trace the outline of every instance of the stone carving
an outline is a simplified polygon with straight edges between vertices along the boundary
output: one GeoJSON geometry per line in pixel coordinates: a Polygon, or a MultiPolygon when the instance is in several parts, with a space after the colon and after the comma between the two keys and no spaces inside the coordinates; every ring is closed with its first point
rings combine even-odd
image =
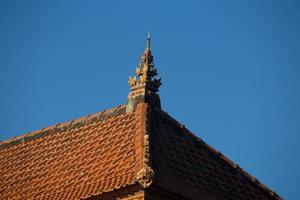
{"type": "Polygon", "coordinates": [[[157,76],[157,70],[154,66],[153,59],[153,57],[150,50],[150,39],[148,36],[147,41],[147,46],[144,51],[142,57],[141,55],[141,60],[139,66],[136,68],[134,77],[129,77],[128,82],[131,88],[132,89],[141,86],[145,87],[151,91],[156,92],[157,92],[161,84],[161,80],[162,79],[157,76]]]}
{"type": "Polygon", "coordinates": [[[137,79],[136,81],[136,77],[129,77],[129,78],[128,82],[131,88],[133,86],[136,85],[137,79]]]}
{"type": "Polygon", "coordinates": [[[150,167],[146,165],[147,166],[145,166],[139,171],[137,173],[135,177],[136,179],[143,188],[147,188],[148,187],[152,184],[152,180],[154,175],[154,172],[150,167]]]}
{"type": "Polygon", "coordinates": [[[157,70],[154,66],[153,59],[150,48],[150,36],[148,35],[146,48],[145,48],[143,53],[141,57],[139,66],[135,70],[135,76],[129,77],[128,82],[130,86],[130,90],[127,101],[126,112],[130,113],[134,111],[138,103],[143,102],[148,103],[156,107],[161,107],[160,99],[158,94],[159,88],[161,84],[161,78],[157,74],[157,70]]]}
{"type": "Polygon", "coordinates": [[[149,135],[146,133],[145,132],[144,139],[144,144],[143,161],[143,168],[139,171],[137,173],[135,177],[136,179],[143,188],[145,188],[149,187],[152,183],[152,178],[153,180],[154,173],[153,169],[149,166],[149,155],[150,157],[149,150],[149,135]]]}

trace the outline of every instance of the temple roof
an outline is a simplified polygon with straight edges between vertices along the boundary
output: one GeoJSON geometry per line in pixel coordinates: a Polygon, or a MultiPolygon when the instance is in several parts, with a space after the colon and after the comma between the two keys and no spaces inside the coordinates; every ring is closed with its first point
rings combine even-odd
{"type": "Polygon", "coordinates": [[[146,103],[139,103],[135,111],[131,113],[126,112],[126,104],[115,108],[36,131],[0,143],[0,157],[1,161],[0,168],[0,196],[4,199],[83,199],[131,185],[138,184],[146,188],[152,185],[192,199],[199,199],[204,195],[222,195],[223,199],[282,199],[277,195],[229,159],[197,137],[165,112],[146,103]]]}
{"type": "Polygon", "coordinates": [[[86,199],[135,185],[141,188],[157,187],[188,199],[197,200],[208,196],[213,199],[244,200],[278,200],[282,198],[268,188],[229,159],[199,138],[161,109],[159,97],[157,93],[161,80],[156,78],[156,73],[151,72],[154,68],[150,47],[150,37],[147,41],[147,47],[142,56],[141,72],[137,72],[137,76],[147,76],[143,83],[139,77],[130,84],[131,88],[127,104],[74,120],[38,130],[0,143],[0,199],[86,199]],[[159,84],[154,84],[155,80],[159,80],[159,84]]]}

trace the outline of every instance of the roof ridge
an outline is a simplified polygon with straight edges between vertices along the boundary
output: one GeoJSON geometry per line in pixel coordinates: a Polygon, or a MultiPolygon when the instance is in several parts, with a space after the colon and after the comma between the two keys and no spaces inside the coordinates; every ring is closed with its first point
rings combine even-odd
{"type": "Polygon", "coordinates": [[[139,160],[137,162],[135,178],[141,187],[145,188],[149,187],[152,183],[152,179],[154,175],[154,172],[151,165],[149,149],[149,136],[150,134],[148,125],[151,106],[149,103],[139,103],[135,111],[137,122],[137,128],[135,132],[136,136],[136,142],[135,140],[136,148],[136,152],[141,155],[139,155],[139,160]]]}
{"type": "Polygon", "coordinates": [[[274,197],[279,200],[283,200],[283,198],[276,193],[276,192],[272,190],[264,184],[260,182],[257,178],[249,174],[246,170],[242,169],[239,165],[226,156],[222,154],[222,153],[211,146],[205,142],[205,141],[194,134],[189,130],[182,124],[180,123],[166,112],[161,109],[156,109],[175,123],[182,129],[183,129],[185,133],[189,134],[193,139],[198,142],[205,146],[208,150],[216,156],[220,158],[232,167],[241,173],[245,178],[249,180],[263,190],[273,197],[274,197]]]}
{"type": "Polygon", "coordinates": [[[6,148],[8,148],[14,145],[35,139],[42,137],[49,134],[57,133],[79,127],[88,123],[98,121],[103,121],[114,116],[124,113],[126,110],[126,105],[120,105],[109,109],[108,109],[91,114],[61,123],[60,123],[40,129],[29,132],[22,135],[18,136],[2,141],[0,141],[0,150],[6,148]]]}

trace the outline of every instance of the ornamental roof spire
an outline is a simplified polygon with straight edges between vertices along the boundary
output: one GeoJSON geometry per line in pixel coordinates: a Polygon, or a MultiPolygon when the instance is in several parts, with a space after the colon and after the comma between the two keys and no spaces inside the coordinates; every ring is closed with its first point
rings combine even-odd
{"type": "Polygon", "coordinates": [[[153,57],[151,53],[150,46],[150,32],[148,32],[147,40],[146,42],[146,46],[142,55],[138,66],[135,71],[135,76],[129,77],[128,82],[130,86],[130,91],[128,99],[127,111],[132,112],[135,108],[137,103],[141,102],[145,102],[157,107],[160,107],[160,101],[159,96],[157,93],[161,84],[161,78],[157,74],[157,70],[154,66],[153,57]]]}

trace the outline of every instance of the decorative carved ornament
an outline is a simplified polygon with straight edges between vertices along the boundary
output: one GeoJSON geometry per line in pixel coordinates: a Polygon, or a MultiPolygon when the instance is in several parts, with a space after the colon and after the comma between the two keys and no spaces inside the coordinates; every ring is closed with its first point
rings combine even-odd
{"type": "Polygon", "coordinates": [[[148,35],[147,41],[147,45],[142,56],[141,55],[141,60],[138,68],[136,68],[135,73],[136,75],[132,77],[129,77],[128,82],[131,88],[131,89],[136,88],[142,86],[146,87],[150,90],[154,92],[157,92],[161,84],[161,80],[162,79],[157,76],[157,70],[154,66],[153,59],[153,57],[150,50],[150,36],[148,35]]]}
{"type": "Polygon", "coordinates": [[[149,187],[152,183],[153,178],[154,174],[154,173],[153,169],[149,166],[149,135],[146,133],[144,136],[144,145],[143,168],[137,172],[137,173],[135,177],[136,179],[143,188],[145,188],[149,187]]]}
{"type": "Polygon", "coordinates": [[[146,165],[147,166],[145,166],[139,171],[137,173],[135,177],[136,179],[143,188],[147,188],[148,187],[152,184],[152,180],[154,175],[154,172],[150,167],[146,165]]]}

